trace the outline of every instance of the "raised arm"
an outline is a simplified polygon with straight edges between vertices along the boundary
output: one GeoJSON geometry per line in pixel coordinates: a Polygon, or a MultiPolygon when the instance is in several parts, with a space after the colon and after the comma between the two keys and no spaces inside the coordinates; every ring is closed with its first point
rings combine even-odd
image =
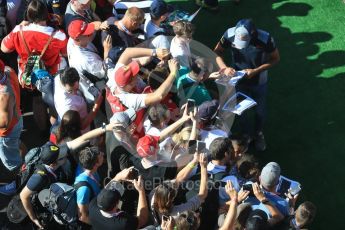
{"type": "Polygon", "coordinates": [[[125,50],[120,57],[118,61],[118,63],[120,63],[124,65],[128,65],[132,60],[134,58],[138,58],[143,57],[152,56],[156,54],[159,59],[163,59],[169,56],[169,51],[166,49],[156,49],[140,48],[134,47],[136,48],[129,48],[131,47],[125,49],[125,50]]]}
{"type": "Polygon", "coordinates": [[[226,193],[228,194],[231,200],[230,199],[230,203],[228,211],[225,219],[223,224],[221,228],[218,229],[223,230],[233,230],[236,219],[238,199],[237,191],[234,189],[232,184],[231,181],[227,181],[225,188],[226,193]]]}
{"type": "Polygon", "coordinates": [[[138,180],[134,180],[133,183],[135,187],[139,194],[138,205],[137,209],[138,227],[139,228],[143,227],[147,222],[149,213],[146,197],[145,191],[142,178],[143,177],[139,176],[138,180]]]}
{"type": "Polygon", "coordinates": [[[199,191],[198,195],[200,199],[205,200],[208,194],[207,183],[208,178],[207,171],[207,154],[203,153],[201,154],[200,155],[199,162],[201,170],[201,179],[199,191]]]}

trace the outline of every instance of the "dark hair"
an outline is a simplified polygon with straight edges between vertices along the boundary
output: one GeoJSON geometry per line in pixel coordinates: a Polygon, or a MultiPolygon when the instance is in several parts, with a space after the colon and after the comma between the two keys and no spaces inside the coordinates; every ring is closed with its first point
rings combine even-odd
{"type": "Polygon", "coordinates": [[[253,155],[245,154],[235,163],[237,164],[238,172],[240,176],[246,179],[252,179],[256,178],[259,174],[260,171],[258,162],[253,155]]]}
{"type": "Polygon", "coordinates": [[[234,151],[231,142],[232,141],[228,138],[220,137],[215,139],[214,139],[210,145],[209,149],[211,154],[212,160],[223,160],[225,157],[225,152],[227,152],[232,158],[234,151]]]}
{"type": "Polygon", "coordinates": [[[168,215],[173,205],[174,200],[177,194],[177,190],[169,183],[164,183],[160,185],[159,185],[155,188],[154,197],[154,202],[153,207],[154,205],[154,210],[160,214],[164,215],[168,215]]]}
{"type": "Polygon", "coordinates": [[[180,20],[175,23],[173,27],[173,30],[176,35],[181,37],[192,38],[192,36],[194,32],[195,28],[193,24],[191,22],[183,20],[180,20]]]}
{"type": "Polygon", "coordinates": [[[165,81],[169,74],[169,72],[167,68],[163,67],[157,67],[149,73],[148,78],[148,85],[154,90],[158,89],[161,84],[165,81]]]}
{"type": "Polygon", "coordinates": [[[86,169],[91,170],[96,164],[98,160],[99,151],[97,147],[87,147],[79,152],[79,162],[84,169],[86,169]]]}
{"type": "Polygon", "coordinates": [[[148,110],[148,118],[151,122],[154,127],[156,127],[160,126],[160,123],[166,119],[167,119],[168,114],[168,110],[165,105],[159,104],[155,104],[157,105],[150,106],[148,110]]]}
{"type": "Polygon", "coordinates": [[[60,78],[62,85],[66,85],[66,84],[71,86],[75,85],[73,84],[81,79],[80,78],[79,74],[75,68],[72,67],[64,69],[60,75],[60,78]]]}
{"type": "Polygon", "coordinates": [[[81,136],[81,121],[79,112],[73,110],[69,110],[67,111],[66,111],[61,120],[61,122],[56,135],[57,139],[57,143],[59,143],[65,139],[65,141],[68,140],[72,140],[80,136],[81,136]]]}
{"type": "Polygon", "coordinates": [[[311,224],[315,217],[317,209],[315,205],[311,202],[309,201],[305,201],[307,202],[302,203],[297,209],[295,213],[295,217],[297,221],[301,226],[299,227],[305,227],[310,224],[311,224]]]}
{"type": "Polygon", "coordinates": [[[201,71],[208,72],[208,68],[211,63],[210,62],[210,61],[205,58],[199,57],[195,58],[192,58],[191,69],[192,72],[196,74],[200,74],[201,71]]]}
{"type": "Polygon", "coordinates": [[[196,217],[194,212],[192,211],[184,211],[177,216],[175,220],[175,223],[178,230],[196,230],[199,228],[200,224],[200,219],[196,217]]]}
{"type": "Polygon", "coordinates": [[[42,21],[48,21],[48,10],[46,6],[43,1],[38,0],[34,0],[29,3],[26,13],[27,19],[30,23],[36,23],[42,21]]]}

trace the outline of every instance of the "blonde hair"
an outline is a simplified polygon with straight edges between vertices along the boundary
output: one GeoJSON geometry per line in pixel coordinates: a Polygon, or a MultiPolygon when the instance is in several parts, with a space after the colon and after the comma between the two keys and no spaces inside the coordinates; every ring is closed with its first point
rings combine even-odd
{"type": "Polygon", "coordinates": [[[133,21],[138,23],[142,23],[144,20],[145,15],[143,11],[143,10],[137,7],[132,7],[128,8],[124,16],[125,17],[133,21]]]}
{"type": "Polygon", "coordinates": [[[173,142],[177,145],[180,145],[185,143],[189,141],[192,130],[192,126],[186,126],[188,127],[184,127],[179,133],[174,134],[172,138],[173,142]]]}

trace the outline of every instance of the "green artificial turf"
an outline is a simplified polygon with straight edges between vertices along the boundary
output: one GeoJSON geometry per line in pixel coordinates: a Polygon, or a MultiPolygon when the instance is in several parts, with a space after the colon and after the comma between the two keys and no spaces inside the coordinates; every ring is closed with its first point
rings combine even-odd
{"type": "MultiPolygon", "coordinates": [[[[213,48],[227,28],[233,26],[240,18],[252,18],[259,28],[269,31],[275,39],[281,55],[281,62],[271,70],[269,76],[268,112],[265,135],[268,146],[267,151],[258,155],[261,162],[276,161],[281,165],[283,175],[301,182],[303,189],[298,203],[307,200],[314,202],[318,208],[317,217],[311,229],[345,229],[345,222],[342,218],[345,212],[345,198],[344,194],[345,186],[345,155],[344,136],[345,112],[343,99],[345,98],[345,43],[344,39],[345,5],[342,0],[292,0],[288,1],[280,0],[241,0],[240,4],[236,5],[230,1],[221,1],[218,14],[202,10],[195,19],[196,31],[194,38],[208,46],[213,48]]],[[[179,8],[192,12],[198,8],[192,1],[170,1],[179,8]]]]}

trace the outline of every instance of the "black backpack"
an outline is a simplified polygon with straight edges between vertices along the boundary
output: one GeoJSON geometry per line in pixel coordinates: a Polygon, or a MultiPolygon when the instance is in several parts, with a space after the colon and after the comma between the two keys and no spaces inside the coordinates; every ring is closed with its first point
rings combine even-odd
{"type": "Polygon", "coordinates": [[[73,186],[68,185],[64,183],[52,183],[49,188],[50,189],[45,189],[39,192],[38,197],[40,203],[53,217],[57,223],[71,227],[78,227],[78,210],[76,196],[77,190],[81,187],[86,186],[90,189],[91,193],[91,198],[95,197],[95,194],[91,186],[87,181],[81,181],[73,186]]]}

